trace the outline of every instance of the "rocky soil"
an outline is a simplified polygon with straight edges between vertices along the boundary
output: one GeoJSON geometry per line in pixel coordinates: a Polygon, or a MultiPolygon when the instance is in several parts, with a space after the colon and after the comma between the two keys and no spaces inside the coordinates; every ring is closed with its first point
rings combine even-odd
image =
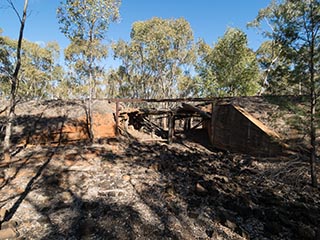
{"type": "MultiPolygon", "coordinates": [[[[18,239],[260,239],[320,239],[320,191],[309,186],[308,164],[296,155],[273,158],[255,158],[250,156],[217,151],[207,148],[192,140],[182,139],[171,145],[161,141],[155,141],[146,135],[133,130],[132,135],[137,137],[112,139],[90,145],[86,144],[41,146],[32,146],[22,149],[14,155],[11,166],[1,165],[2,178],[0,188],[0,207],[7,210],[5,221],[17,222],[18,239]]],[[[198,132],[198,136],[205,133],[198,132]]]]}
{"type": "MultiPolygon", "coordinates": [[[[210,147],[206,132],[200,129],[177,135],[173,144],[168,145],[164,139],[129,127],[127,132],[122,131],[123,135],[117,138],[102,138],[92,144],[82,141],[39,143],[30,141],[26,144],[18,144],[12,154],[12,161],[9,165],[0,161],[0,240],[2,231],[12,230],[15,239],[188,239],[235,239],[277,240],[288,239],[305,239],[316,240],[320,239],[320,189],[310,187],[310,177],[307,151],[305,145],[307,138],[303,133],[302,128],[294,128],[288,122],[295,124],[302,119],[294,118],[294,108],[283,110],[283,105],[272,104],[264,99],[234,99],[232,102],[242,107],[271,128],[282,135],[285,142],[294,146],[282,156],[271,158],[260,158],[247,155],[221,151],[210,147]]],[[[60,115],[75,119],[79,118],[85,113],[81,104],[78,111],[71,110],[72,102],[65,105],[52,101],[48,106],[44,103],[36,108],[30,105],[30,109],[25,107],[18,108],[18,118],[22,122],[16,125],[15,135],[17,139],[27,136],[41,135],[42,125],[46,127],[52,126],[44,119],[52,119],[59,128],[60,115]]],[[[96,108],[105,107],[105,103],[96,103],[96,108]]],[[[317,161],[317,172],[320,173],[320,163],[317,161]]],[[[108,105],[112,117],[113,107],[108,105]]],[[[0,124],[6,122],[2,116],[0,124]]],[[[101,113],[107,112],[102,108],[101,113]]]]}

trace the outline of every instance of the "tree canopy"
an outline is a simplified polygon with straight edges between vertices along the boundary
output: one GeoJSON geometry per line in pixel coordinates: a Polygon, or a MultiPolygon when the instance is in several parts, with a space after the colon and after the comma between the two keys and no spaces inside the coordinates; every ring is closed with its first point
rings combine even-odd
{"type": "MultiPolygon", "coordinates": [[[[20,80],[18,92],[19,97],[23,99],[41,99],[52,98],[55,94],[54,86],[58,84],[55,83],[60,80],[61,66],[58,65],[60,47],[56,42],[49,42],[44,46],[40,46],[39,44],[25,40],[23,39],[21,51],[21,69],[18,76],[20,80]]],[[[10,92],[11,76],[13,73],[15,61],[14,54],[17,50],[16,40],[6,37],[0,36],[0,40],[1,44],[0,49],[0,53],[1,63],[0,68],[1,70],[0,95],[5,98],[9,96],[10,92]]]]}
{"type": "Polygon", "coordinates": [[[106,58],[108,53],[107,48],[103,41],[106,37],[107,31],[111,22],[116,21],[119,17],[119,9],[121,2],[120,0],[108,0],[104,1],[96,0],[66,0],[65,2],[61,2],[61,6],[57,9],[57,15],[60,25],[60,29],[71,42],[69,46],[65,50],[65,57],[67,65],[74,71],[70,71],[73,86],[82,94],[89,93],[89,96],[96,96],[96,90],[97,82],[103,69],[101,61],[106,58]]]}
{"type": "Polygon", "coordinates": [[[115,57],[121,60],[121,66],[118,72],[121,79],[120,88],[122,94],[128,94],[133,97],[153,98],[170,97],[175,97],[179,95],[179,86],[183,79],[189,77],[188,72],[191,67],[194,60],[194,56],[193,33],[190,25],[184,18],[176,19],[163,19],[155,17],[149,20],[140,22],[135,22],[132,27],[131,34],[131,39],[129,43],[121,40],[113,45],[115,57]]]}
{"type": "Polygon", "coordinates": [[[197,68],[203,84],[203,94],[207,96],[242,96],[253,95],[257,93],[259,89],[259,73],[258,64],[255,53],[250,49],[248,48],[247,35],[240,30],[233,28],[228,28],[223,37],[218,40],[216,44],[212,48],[203,42],[199,42],[200,61],[197,68]]]}
{"type": "Polygon", "coordinates": [[[306,0],[300,1],[285,0],[278,2],[273,0],[267,8],[261,10],[252,25],[258,26],[265,18],[271,27],[271,31],[265,35],[272,38],[276,45],[281,48],[281,55],[290,61],[289,69],[290,76],[296,83],[305,86],[299,90],[303,94],[309,94],[310,111],[308,117],[309,122],[310,152],[310,158],[312,185],[317,186],[315,167],[317,143],[316,142],[316,110],[319,93],[320,81],[319,77],[320,41],[320,0],[306,0]]]}

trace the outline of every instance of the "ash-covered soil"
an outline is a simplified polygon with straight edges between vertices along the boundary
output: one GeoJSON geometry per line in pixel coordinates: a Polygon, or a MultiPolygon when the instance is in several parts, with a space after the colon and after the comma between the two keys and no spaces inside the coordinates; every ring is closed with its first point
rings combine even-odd
{"type": "MultiPolygon", "coordinates": [[[[200,239],[276,239],[305,239],[316,240],[320,239],[320,190],[309,186],[310,180],[307,145],[308,141],[303,117],[296,114],[297,110],[291,105],[303,105],[300,100],[295,104],[277,99],[253,98],[236,98],[230,102],[244,108],[254,116],[283,137],[283,141],[292,147],[282,156],[271,158],[260,158],[247,155],[220,151],[211,148],[205,131],[197,129],[186,133],[177,134],[172,145],[167,145],[166,140],[152,134],[128,128],[129,132],[118,138],[103,138],[90,145],[86,141],[56,142],[39,142],[38,138],[14,146],[11,164],[0,163],[0,213],[7,209],[0,231],[7,227],[9,221],[17,230],[20,236],[16,239],[200,239]]],[[[86,105],[81,102],[62,102],[58,100],[41,103],[23,103],[18,106],[13,138],[19,144],[24,137],[40,136],[44,129],[61,126],[60,122],[71,122],[86,114],[86,105]]],[[[97,101],[94,105],[95,111],[110,114],[113,121],[114,105],[109,105],[102,101],[97,101]]],[[[0,138],[3,138],[5,117],[3,112],[0,117],[0,138]]],[[[317,172],[320,172],[319,160],[317,160],[317,172]]]]}
{"type": "Polygon", "coordinates": [[[2,164],[0,168],[3,177],[0,181],[0,207],[8,210],[5,220],[18,222],[19,239],[182,239],[320,239],[320,191],[309,186],[308,164],[300,155],[295,154],[273,158],[257,158],[245,155],[218,151],[207,148],[191,140],[181,139],[170,145],[158,140],[154,141],[140,134],[140,138],[128,138],[108,139],[98,144],[53,145],[49,146],[27,146],[16,153],[10,166],[2,164]]]}

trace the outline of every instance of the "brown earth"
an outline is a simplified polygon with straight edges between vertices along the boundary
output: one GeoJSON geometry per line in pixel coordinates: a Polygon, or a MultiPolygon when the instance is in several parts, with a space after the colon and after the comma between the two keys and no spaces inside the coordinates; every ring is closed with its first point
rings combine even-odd
{"type": "MultiPolygon", "coordinates": [[[[29,144],[35,145],[40,144],[44,145],[53,143],[66,142],[87,141],[89,140],[88,109],[87,103],[83,101],[67,101],[54,100],[50,101],[42,102],[31,101],[18,104],[16,110],[17,116],[15,126],[13,130],[13,142],[17,145],[23,145],[25,146],[29,144]]],[[[94,137],[98,139],[114,137],[115,135],[115,120],[114,122],[115,105],[102,100],[95,100],[92,105],[92,119],[93,125],[92,129],[94,137]]],[[[3,121],[4,123],[5,112],[0,117],[0,126],[3,121]]]]}
{"type": "MultiPolygon", "coordinates": [[[[308,159],[304,152],[291,150],[287,155],[270,158],[259,158],[247,155],[220,151],[211,147],[206,140],[206,132],[200,129],[193,130],[183,135],[177,135],[174,143],[169,145],[162,138],[130,128],[125,135],[117,138],[103,137],[93,144],[77,140],[65,145],[63,141],[52,144],[38,145],[32,144],[20,145],[12,154],[12,162],[9,166],[0,163],[0,208],[8,210],[1,225],[2,229],[8,221],[17,222],[16,228],[20,235],[19,239],[260,239],[320,239],[320,190],[310,187],[310,181],[308,159]]],[[[62,121],[70,122],[83,116],[83,105],[79,106],[78,111],[71,110],[71,103],[63,105],[56,102],[50,102],[52,108],[45,104],[40,105],[36,108],[30,105],[31,117],[18,111],[18,119],[25,124],[17,125],[15,131],[17,140],[22,134],[36,135],[37,126],[55,126],[57,130],[63,129],[62,121]]],[[[281,125],[289,129],[283,118],[278,120],[272,117],[280,109],[275,105],[238,99],[247,103],[243,104],[258,118],[269,126],[277,126],[281,130],[281,125]],[[262,111],[262,105],[273,110],[268,113],[262,111]],[[257,107],[261,113],[252,111],[257,107]]],[[[112,114],[113,106],[106,110],[106,103],[96,103],[96,114],[112,114]]],[[[291,142],[291,138],[285,138],[287,130],[282,130],[284,141],[291,142]]],[[[298,134],[294,138],[302,136],[298,134]]]]}

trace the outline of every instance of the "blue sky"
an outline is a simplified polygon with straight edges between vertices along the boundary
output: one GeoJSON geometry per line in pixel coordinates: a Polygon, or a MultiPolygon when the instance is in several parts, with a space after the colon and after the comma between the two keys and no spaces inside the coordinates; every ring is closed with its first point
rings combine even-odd
{"type": "MultiPolygon", "coordinates": [[[[266,7],[271,0],[122,0],[120,11],[121,19],[119,23],[115,23],[110,26],[108,33],[109,40],[116,40],[120,39],[129,40],[131,27],[135,21],[140,21],[147,20],[155,16],[163,18],[175,18],[184,17],[191,25],[196,40],[202,38],[211,45],[220,37],[222,37],[228,27],[236,27],[242,30],[248,35],[249,47],[257,49],[263,40],[261,34],[255,29],[247,29],[245,24],[255,18],[258,13],[259,9],[266,7]]],[[[24,35],[27,40],[40,42],[57,41],[60,45],[62,49],[68,45],[68,41],[59,30],[59,26],[56,17],[56,9],[59,4],[60,0],[29,0],[29,12],[24,35]]],[[[12,9],[8,8],[7,0],[0,0],[0,27],[3,31],[3,35],[16,39],[18,35],[19,27],[19,22],[12,9]]],[[[21,12],[23,7],[23,0],[13,0],[18,10],[21,12]]]]}

